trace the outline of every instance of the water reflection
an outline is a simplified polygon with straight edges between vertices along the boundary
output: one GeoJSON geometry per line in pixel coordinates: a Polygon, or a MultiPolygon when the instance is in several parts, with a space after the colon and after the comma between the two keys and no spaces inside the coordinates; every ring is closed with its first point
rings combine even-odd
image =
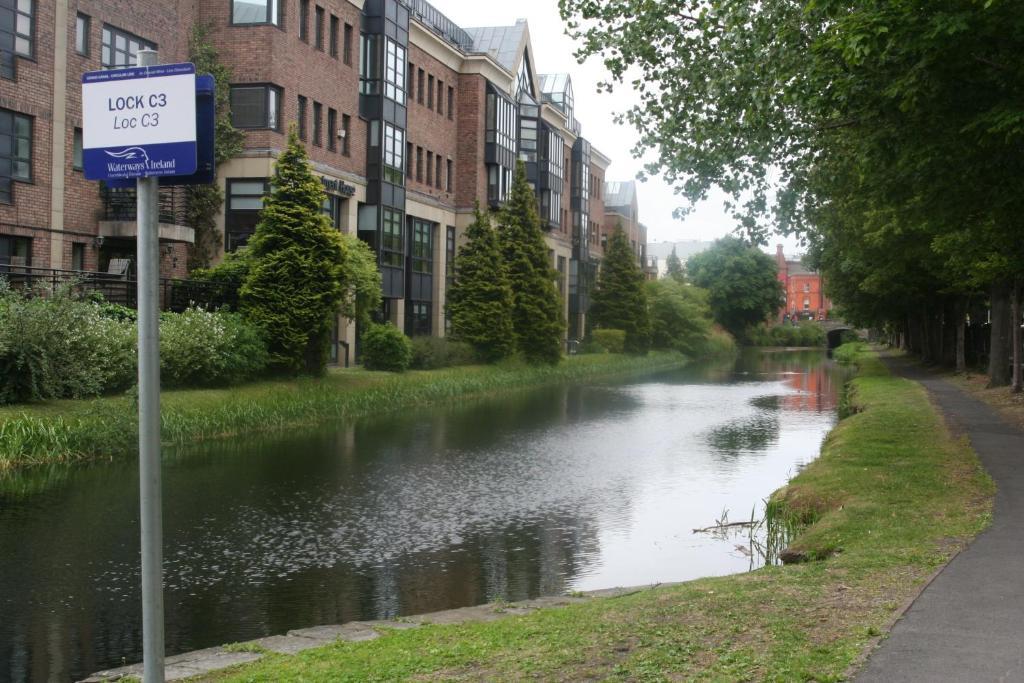
{"type": "MultiPolygon", "coordinates": [[[[751,560],[730,542],[692,535],[691,529],[711,523],[724,507],[740,518],[814,455],[833,419],[838,377],[820,353],[754,354],[728,364],[702,365],[638,381],[543,389],[494,400],[472,400],[459,407],[361,421],[311,433],[207,444],[169,454],[165,467],[165,559],[168,651],[173,653],[310,625],[430,611],[502,598],[511,600],[572,590],[676,580],[748,569],[751,560]]],[[[116,463],[23,476],[0,493],[0,680],[62,680],[140,657],[138,574],[137,470],[129,463],[116,463]]]]}

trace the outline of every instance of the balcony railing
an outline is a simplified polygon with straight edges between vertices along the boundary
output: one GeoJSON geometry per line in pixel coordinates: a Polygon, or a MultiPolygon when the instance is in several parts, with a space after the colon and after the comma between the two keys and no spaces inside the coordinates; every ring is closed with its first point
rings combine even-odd
{"type": "Polygon", "coordinates": [[[457,47],[464,52],[472,51],[473,40],[469,33],[460,27],[425,0],[405,0],[405,4],[409,6],[414,17],[435,31],[443,38],[457,47]]]}
{"type": "MultiPolygon", "coordinates": [[[[0,278],[6,279],[12,288],[28,295],[45,297],[63,286],[71,287],[76,293],[86,296],[94,292],[101,294],[106,301],[137,309],[137,281],[131,273],[123,276],[110,273],[42,268],[12,265],[0,265],[0,278]]],[[[192,305],[210,309],[225,307],[238,310],[238,289],[236,285],[224,283],[171,278],[160,278],[158,291],[161,310],[180,312],[192,305]]]]}
{"type": "MultiPolygon", "coordinates": [[[[136,190],[132,188],[102,188],[101,195],[103,204],[102,221],[129,221],[133,222],[137,220],[137,205],[136,190]]],[[[158,200],[159,222],[183,226],[188,225],[186,209],[186,200],[183,187],[161,187],[159,191],[158,200]]]]}

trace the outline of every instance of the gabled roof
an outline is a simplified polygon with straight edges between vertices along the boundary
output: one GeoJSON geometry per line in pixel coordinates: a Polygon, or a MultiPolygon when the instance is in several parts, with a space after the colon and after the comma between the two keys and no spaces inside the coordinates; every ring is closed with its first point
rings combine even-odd
{"type": "Polygon", "coordinates": [[[606,210],[616,207],[631,207],[636,197],[636,185],[635,181],[614,181],[605,183],[603,199],[606,210]]]}
{"type": "Polygon", "coordinates": [[[523,51],[527,28],[527,23],[525,19],[517,19],[515,26],[481,27],[463,29],[473,38],[473,52],[487,54],[499,64],[514,74],[517,70],[518,63],[523,51]]]}
{"type": "Polygon", "coordinates": [[[564,73],[558,73],[556,74],[543,74],[539,75],[541,88],[541,92],[545,94],[559,93],[564,92],[567,84],[572,82],[569,75],[564,73]]]}

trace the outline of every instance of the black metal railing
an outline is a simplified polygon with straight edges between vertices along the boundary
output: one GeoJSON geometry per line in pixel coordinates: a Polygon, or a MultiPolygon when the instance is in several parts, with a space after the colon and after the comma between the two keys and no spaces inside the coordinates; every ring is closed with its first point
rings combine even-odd
{"type": "Polygon", "coordinates": [[[471,35],[425,0],[404,0],[410,8],[414,17],[435,31],[446,40],[465,52],[472,51],[473,41],[471,35]]]}
{"type": "MultiPolygon", "coordinates": [[[[6,280],[13,289],[21,291],[27,295],[45,297],[62,287],[70,287],[74,292],[84,296],[94,293],[100,293],[105,301],[137,309],[137,280],[132,276],[124,276],[100,272],[41,268],[26,266],[0,265],[0,277],[6,280]]],[[[213,309],[225,307],[238,310],[238,289],[236,284],[172,278],[160,278],[158,291],[161,310],[180,312],[191,306],[213,309]]]]}
{"type": "MultiPolygon", "coordinates": [[[[137,203],[136,190],[132,188],[110,188],[104,187],[101,191],[101,197],[103,204],[102,221],[137,221],[137,203]]],[[[163,187],[159,188],[158,203],[159,222],[177,225],[188,225],[186,209],[186,199],[183,187],[163,187]]]]}

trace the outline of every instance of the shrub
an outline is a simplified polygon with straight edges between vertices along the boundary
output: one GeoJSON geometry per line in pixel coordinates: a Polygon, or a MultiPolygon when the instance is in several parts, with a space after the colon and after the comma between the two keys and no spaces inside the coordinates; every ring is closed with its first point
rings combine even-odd
{"type": "Polygon", "coordinates": [[[623,353],[625,348],[626,332],[622,330],[614,329],[595,329],[593,332],[593,339],[597,344],[605,349],[610,353],[623,353]]]}
{"type": "Polygon", "coordinates": [[[748,342],[757,346],[790,346],[809,347],[824,346],[826,342],[826,333],[820,325],[812,322],[805,322],[795,326],[788,324],[770,326],[764,323],[748,329],[746,336],[748,342]]]}
{"type": "Polygon", "coordinates": [[[6,403],[92,396],[130,386],[135,376],[135,326],[129,322],[105,317],[98,306],[74,297],[70,287],[61,288],[47,297],[26,297],[9,290],[6,284],[0,281],[0,403],[6,403]]]}
{"type": "Polygon", "coordinates": [[[209,386],[233,384],[253,379],[267,367],[269,359],[266,343],[260,330],[235,313],[209,311],[199,308],[190,308],[180,314],[164,313],[161,317],[160,331],[161,381],[166,387],[209,386]]]}
{"type": "Polygon", "coordinates": [[[384,324],[369,324],[362,337],[362,359],[364,367],[371,370],[380,370],[394,372],[403,372],[410,367],[412,359],[412,343],[403,333],[390,323],[384,324]]]}
{"type": "Polygon", "coordinates": [[[427,336],[418,336],[411,340],[412,355],[410,368],[415,369],[427,370],[464,365],[468,365],[478,362],[477,355],[472,346],[464,342],[454,341],[447,338],[442,338],[427,336]]]}

